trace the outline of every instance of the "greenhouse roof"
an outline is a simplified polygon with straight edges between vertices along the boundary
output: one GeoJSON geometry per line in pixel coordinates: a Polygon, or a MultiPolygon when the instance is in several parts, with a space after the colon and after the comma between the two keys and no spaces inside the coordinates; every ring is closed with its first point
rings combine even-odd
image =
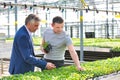
{"type": "MultiPolygon", "coordinates": [[[[58,6],[63,7],[70,7],[75,8],[73,7],[84,8],[88,8],[88,5],[90,9],[96,9],[111,10],[113,8],[117,10],[118,11],[120,11],[120,7],[119,3],[120,5],[120,0],[4,0],[0,0],[1,3],[6,2],[4,3],[12,2],[10,3],[15,3],[15,1],[17,1],[17,3],[22,4],[27,4],[25,5],[29,4],[33,5],[32,4],[42,5],[49,6],[55,6],[53,7],[57,6],[58,8],[58,6]]],[[[1,9],[3,6],[0,6],[1,9]]]]}

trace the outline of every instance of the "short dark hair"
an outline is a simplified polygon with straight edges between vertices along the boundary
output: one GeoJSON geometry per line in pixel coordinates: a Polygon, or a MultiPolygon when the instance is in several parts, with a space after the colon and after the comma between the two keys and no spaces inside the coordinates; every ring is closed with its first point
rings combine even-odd
{"type": "Polygon", "coordinates": [[[28,22],[36,21],[40,21],[39,17],[37,15],[33,14],[29,14],[27,18],[26,16],[25,23],[26,26],[28,22]]]}
{"type": "Polygon", "coordinates": [[[63,23],[64,21],[62,17],[58,16],[57,16],[53,18],[52,23],[63,23]]]}

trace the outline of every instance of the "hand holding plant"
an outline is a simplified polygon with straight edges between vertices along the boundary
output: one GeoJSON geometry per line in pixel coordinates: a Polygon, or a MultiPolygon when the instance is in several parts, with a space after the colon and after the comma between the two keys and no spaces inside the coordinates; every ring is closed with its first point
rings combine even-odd
{"type": "Polygon", "coordinates": [[[49,53],[52,48],[52,46],[47,42],[46,41],[43,45],[43,49],[45,53],[49,53]]]}

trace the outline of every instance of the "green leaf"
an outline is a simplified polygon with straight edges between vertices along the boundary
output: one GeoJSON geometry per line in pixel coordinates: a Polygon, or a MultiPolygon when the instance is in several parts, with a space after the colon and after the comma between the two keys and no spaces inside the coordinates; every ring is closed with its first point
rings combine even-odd
{"type": "Polygon", "coordinates": [[[48,45],[50,43],[46,42],[43,44],[43,48],[45,49],[48,45]]]}

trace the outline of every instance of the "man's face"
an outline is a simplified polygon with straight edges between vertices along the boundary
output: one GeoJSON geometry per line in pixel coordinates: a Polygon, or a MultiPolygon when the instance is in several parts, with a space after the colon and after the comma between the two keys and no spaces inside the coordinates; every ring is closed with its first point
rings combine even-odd
{"type": "Polygon", "coordinates": [[[63,30],[64,23],[54,23],[53,25],[52,23],[53,31],[58,34],[62,32],[63,30]]]}
{"type": "Polygon", "coordinates": [[[30,26],[29,27],[30,32],[34,32],[38,29],[40,22],[36,22],[32,23],[29,23],[30,26]]]}

